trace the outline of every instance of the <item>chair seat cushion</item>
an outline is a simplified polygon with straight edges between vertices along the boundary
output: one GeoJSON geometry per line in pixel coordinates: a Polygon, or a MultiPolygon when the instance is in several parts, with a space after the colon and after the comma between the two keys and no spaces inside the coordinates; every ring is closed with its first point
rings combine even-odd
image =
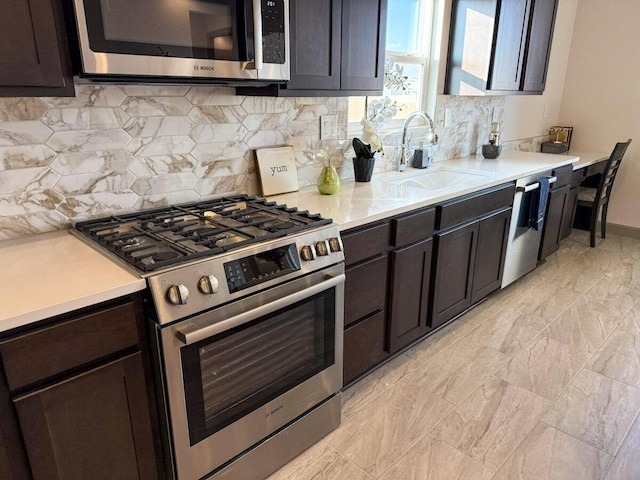
{"type": "Polygon", "coordinates": [[[580,187],[578,195],[578,200],[581,201],[589,202],[593,203],[595,201],[595,197],[598,189],[585,187],[580,187]]]}

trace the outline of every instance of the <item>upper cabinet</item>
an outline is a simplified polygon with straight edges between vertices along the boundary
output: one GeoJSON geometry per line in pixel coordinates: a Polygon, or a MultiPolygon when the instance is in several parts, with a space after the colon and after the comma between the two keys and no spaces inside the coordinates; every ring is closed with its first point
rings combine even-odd
{"type": "Polygon", "coordinates": [[[0,19],[0,96],[74,96],[74,89],[69,54],[60,0],[7,0],[2,3],[0,19]]]}
{"type": "Polygon", "coordinates": [[[384,81],[385,44],[387,13],[387,0],[295,0],[290,3],[290,59],[291,75],[290,82],[285,85],[251,88],[237,88],[238,94],[264,94],[284,96],[324,96],[381,95],[384,81]]]}
{"type": "Polygon", "coordinates": [[[505,94],[539,94],[544,91],[557,5],[557,0],[453,0],[445,90],[445,94],[462,95],[505,94]]]}

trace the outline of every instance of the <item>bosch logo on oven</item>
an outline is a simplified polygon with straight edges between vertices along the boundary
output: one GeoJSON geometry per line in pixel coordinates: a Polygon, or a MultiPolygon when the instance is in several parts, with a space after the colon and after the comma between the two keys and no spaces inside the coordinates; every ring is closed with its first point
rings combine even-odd
{"type": "Polygon", "coordinates": [[[283,409],[283,405],[280,405],[265,413],[265,418],[268,418],[279,411],[283,409]]]}

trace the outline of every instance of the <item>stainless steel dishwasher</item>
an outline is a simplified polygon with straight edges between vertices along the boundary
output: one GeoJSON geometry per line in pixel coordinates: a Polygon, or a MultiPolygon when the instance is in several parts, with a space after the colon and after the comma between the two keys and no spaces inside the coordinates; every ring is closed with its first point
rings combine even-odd
{"type": "Polygon", "coordinates": [[[551,185],[558,179],[552,176],[550,170],[531,175],[517,180],[507,247],[503,277],[501,287],[505,287],[531,271],[537,266],[538,254],[543,232],[543,228],[536,230],[529,227],[528,222],[532,193],[540,188],[540,180],[546,177],[551,185]]]}

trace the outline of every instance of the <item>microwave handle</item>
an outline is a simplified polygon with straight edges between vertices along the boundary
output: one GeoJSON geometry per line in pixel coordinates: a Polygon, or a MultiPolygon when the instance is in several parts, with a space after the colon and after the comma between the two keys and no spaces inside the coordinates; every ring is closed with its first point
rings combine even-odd
{"type": "Polygon", "coordinates": [[[191,322],[185,322],[185,325],[176,331],[176,335],[179,340],[186,345],[189,345],[208,338],[238,326],[244,324],[292,304],[310,297],[344,282],[346,278],[344,274],[334,276],[327,276],[327,279],[313,286],[278,299],[272,302],[234,316],[222,321],[203,326],[195,324],[191,322]]]}
{"type": "Polygon", "coordinates": [[[253,0],[254,33],[254,70],[262,70],[263,66],[263,32],[261,4],[261,0],[253,0]]]}

